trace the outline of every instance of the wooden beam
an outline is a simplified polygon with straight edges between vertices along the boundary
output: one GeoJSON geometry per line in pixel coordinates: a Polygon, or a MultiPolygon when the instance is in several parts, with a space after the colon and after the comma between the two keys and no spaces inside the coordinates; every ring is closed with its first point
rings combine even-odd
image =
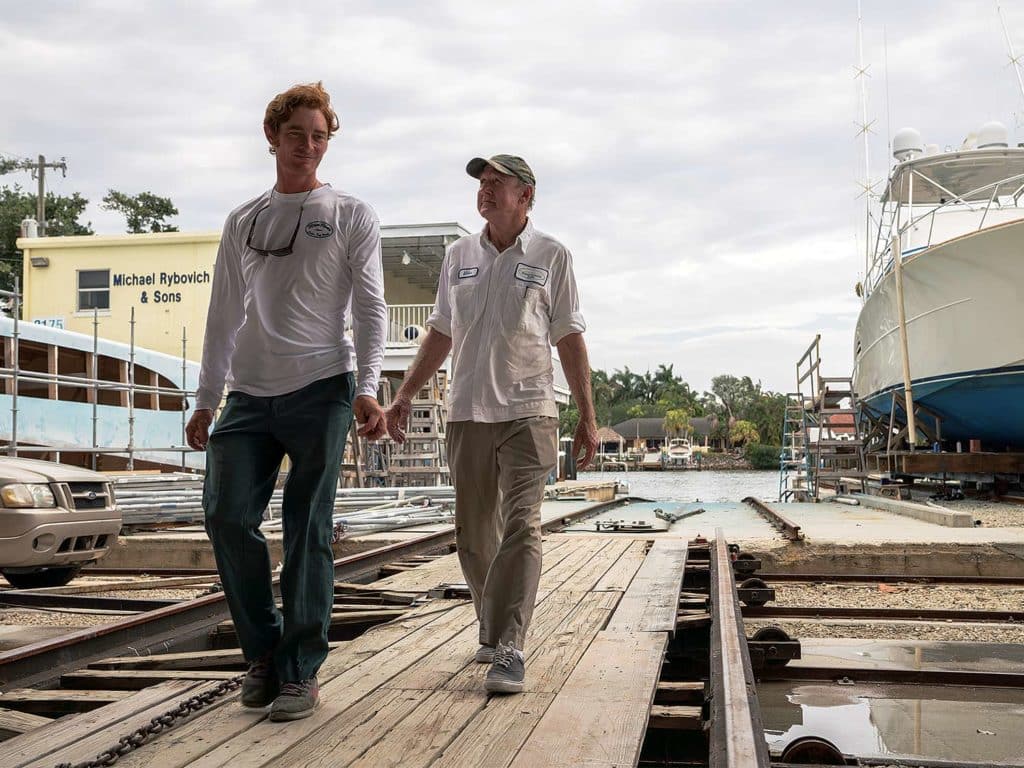
{"type": "Polygon", "coordinates": [[[22,712],[63,714],[87,712],[122,700],[132,695],[132,691],[114,690],[59,690],[14,689],[0,694],[0,700],[4,707],[22,712]]]}
{"type": "Polygon", "coordinates": [[[678,730],[697,731],[703,729],[703,720],[700,706],[688,706],[676,705],[672,706],[654,705],[651,709],[648,724],[648,728],[663,730],[678,730]]]}
{"type": "Polygon", "coordinates": [[[12,710],[0,708],[0,741],[28,732],[51,722],[50,718],[12,710]]]}

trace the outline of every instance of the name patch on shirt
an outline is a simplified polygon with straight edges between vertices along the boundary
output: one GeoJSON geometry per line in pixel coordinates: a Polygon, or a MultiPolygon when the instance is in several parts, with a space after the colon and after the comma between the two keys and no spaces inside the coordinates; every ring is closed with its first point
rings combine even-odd
{"type": "Polygon", "coordinates": [[[461,268],[458,273],[458,278],[463,279],[475,277],[479,274],[479,267],[468,267],[466,268],[461,268]]]}
{"type": "Polygon", "coordinates": [[[518,263],[515,272],[515,278],[527,282],[534,283],[541,286],[545,285],[548,279],[548,270],[543,268],[531,266],[523,263],[518,263]]]}

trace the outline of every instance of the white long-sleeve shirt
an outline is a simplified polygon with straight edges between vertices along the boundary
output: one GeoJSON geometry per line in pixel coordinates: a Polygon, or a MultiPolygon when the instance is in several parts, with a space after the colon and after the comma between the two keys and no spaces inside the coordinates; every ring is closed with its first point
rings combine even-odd
{"type": "Polygon", "coordinates": [[[582,333],[587,328],[580,310],[570,251],[553,237],[534,229],[530,220],[515,242],[500,254],[483,232],[462,238],[449,246],[442,266],[434,308],[426,324],[453,339],[453,361],[448,413],[449,421],[499,422],[534,416],[557,416],[551,348],[569,333],[582,333]]]}
{"type": "Polygon", "coordinates": [[[356,395],[376,395],[387,330],[387,309],[384,298],[378,219],[371,207],[356,198],[325,185],[309,193],[285,194],[269,191],[235,209],[226,221],[218,252],[207,319],[196,408],[217,408],[227,383],[228,388],[256,396],[274,396],[292,392],[320,379],[355,370],[358,363],[356,395]],[[255,218],[251,246],[265,250],[284,249],[299,223],[292,254],[282,257],[260,255],[245,245],[255,218]],[[345,335],[348,308],[353,312],[354,341],[345,335]]]}

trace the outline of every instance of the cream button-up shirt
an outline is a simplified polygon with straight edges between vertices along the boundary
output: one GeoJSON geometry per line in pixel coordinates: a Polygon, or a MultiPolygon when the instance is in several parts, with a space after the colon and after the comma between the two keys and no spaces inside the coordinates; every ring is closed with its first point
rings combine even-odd
{"type": "Polygon", "coordinates": [[[448,247],[441,271],[435,305],[426,325],[453,339],[449,421],[501,422],[532,416],[557,416],[551,348],[569,333],[583,332],[586,326],[580,310],[570,251],[553,237],[534,229],[530,220],[515,242],[500,254],[483,232],[462,238],[448,247]]]}

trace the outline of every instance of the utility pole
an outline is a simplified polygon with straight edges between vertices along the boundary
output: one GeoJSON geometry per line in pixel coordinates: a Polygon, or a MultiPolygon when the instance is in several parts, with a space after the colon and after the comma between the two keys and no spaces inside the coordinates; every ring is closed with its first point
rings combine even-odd
{"type": "Polygon", "coordinates": [[[4,161],[0,166],[0,172],[6,173],[18,169],[31,171],[38,181],[37,206],[37,218],[40,236],[44,236],[46,228],[45,193],[45,172],[47,168],[60,169],[65,177],[67,169],[65,158],[61,158],[59,162],[46,162],[45,156],[39,154],[37,162],[28,159],[9,161],[4,161]]]}

